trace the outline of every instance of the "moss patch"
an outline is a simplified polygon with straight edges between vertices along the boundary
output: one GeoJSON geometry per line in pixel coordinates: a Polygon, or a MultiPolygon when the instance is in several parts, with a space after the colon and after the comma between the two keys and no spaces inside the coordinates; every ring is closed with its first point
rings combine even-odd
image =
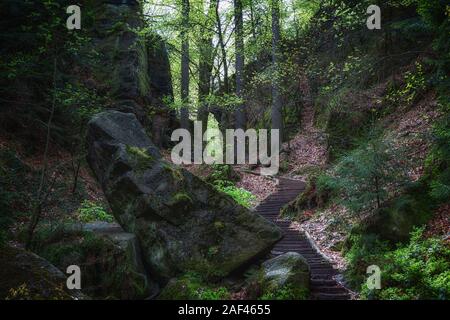
{"type": "Polygon", "coordinates": [[[168,163],[163,163],[162,165],[164,170],[171,175],[174,181],[174,182],[178,183],[183,181],[184,179],[183,175],[180,169],[168,163]]]}
{"type": "Polygon", "coordinates": [[[185,192],[179,192],[172,196],[172,197],[168,203],[169,206],[175,208],[173,209],[178,209],[189,210],[193,205],[194,204],[192,198],[185,192]]]}
{"type": "Polygon", "coordinates": [[[155,159],[150,155],[148,153],[146,149],[127,145],[126,148],[127,153],[131,156],[132,160],[134,163],[135,169],[138,171],[143,171],[147,169],[151,166],[155,159]]]}

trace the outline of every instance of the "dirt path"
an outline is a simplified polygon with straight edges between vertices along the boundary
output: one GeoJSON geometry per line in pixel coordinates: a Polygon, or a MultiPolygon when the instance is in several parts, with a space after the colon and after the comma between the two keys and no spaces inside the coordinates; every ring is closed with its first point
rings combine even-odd
{"type": "Polygon", "coordinates": [[[301,122],[300,129],[296,136],[287,143],[282,144],[284,149],[289,151],[281,156],[281,161],[284,161],[288,163],[288,167],[285,176],[297,179],[305,180],[307,177],[307,172],[309,168],[322,167],[327,163],[327,151],[325,134],[314,126],[315,113],[309,88],[307,84],[307,79],[303,83],[301,90],[303,96],[304,96],[301,114],[301,122]]]}

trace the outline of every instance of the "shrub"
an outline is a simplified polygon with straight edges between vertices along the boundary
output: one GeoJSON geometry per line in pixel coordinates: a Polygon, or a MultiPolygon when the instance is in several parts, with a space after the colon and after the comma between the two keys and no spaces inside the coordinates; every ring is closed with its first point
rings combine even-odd
{"type": "Polygon", "coordinates": [[[245,207],[250,208],[252,205],[252,203],[256,198],[252,193],[245,189],[241,188],[239,188],[225,181],[218,181],[215,186],[219,190],[231,196],[236,202],[245,207]]]}
{"type": "Polygon", "coordinates": [[[243,206],[248,208],[252,206],[252,203],[256,198],[252,193],[242,188],[236,187],[235,182],[239,179],[239,175],[235,172],[233,170],[232,166],[228,165],[213,165],[213,172],[206,177],[206,181],[210,183],[216,187],[216,189],[229,195],[238,203],[243,206]]]}
{"type": "Polygon", "coordinates": [[[411,234],[411,238],[408,244],[391,249],[384,243],[380,242],[374,236],[370,239],[359,237],[346,256],[350,263],[351,267],[348,271],[349,278],[361,285],[361,294],[363,298],[370,299],[450,299],[450,248],[444,240],[436,238],[425,238],[423,234],[424,228],[416,228],[411,234]],[[371,264],[379,265],[382,271],[380,290],[369,290],[364,282],[365,276],[365,268],[371,264]]]}
{"type": "Polygon", "coordinates": [[[375,208],[380,208],[384,202],[388,199],[392,191],[396,191],[407,185],[408,181],[406,159],[401,155],[402,151],[395,147],[388,141],[378,138],[374,138],[363,144],[361,146],[342,158],[335,167],[334,175],[320,177],[318,184],[319,188],[333,190],[337,191],[341,202],[354,212],[359,213],[366,210],[375,208]]]}
{"type": "Polygon", "coordinates": [[[387,242],[381,242],[375,234],[359,234],[353,233],[347,241],[346,245],[351,248],[345,253],[345,257],[348,263],[348,267],[345,273],[347,281],[352,288],[360,289],[366,278],[366,268],[370,265],[377,265],[381,267],[381,256],[390,249],[387,242]]]}
{"type": "Polygon", "coordinates": [[[79,210],[79,219],[84,222],[100,221],[113,222],[114,220],[113,216],[106,212],[104,208],[100,205],[88,200],[84,200],[79,210]]]}
{"type": "Polygon", "coordinates": [[[404,78],[404,84],[400,88],[390,87],[386,96],[386,99],[389,104],[398,107],[403,106],[401,105],[411,106],[423,92],[427,89],[427,85],[423,68],[422,63],[416,62],[414,71],[409,71],[405,73],[404,78]]]}

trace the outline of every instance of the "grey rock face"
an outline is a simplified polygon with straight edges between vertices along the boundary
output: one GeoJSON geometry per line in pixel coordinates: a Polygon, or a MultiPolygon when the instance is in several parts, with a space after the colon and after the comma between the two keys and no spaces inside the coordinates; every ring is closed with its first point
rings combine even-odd
{"type": "Polygon", "coordinates": [[[142,247],[145,261],[153,273],[166,280],[186,271],[212,272],[214,276],[223,276],[236,269],[255,257],[267,251],[281,236],[280,230],[274,225],[258,215],[240,206],[229,197],[190,173],[163,160],[158,151],[148,137],[134,115],[110,111],[95,116],[89,123],[87,144],[88,150],[88,162],[101,184],[116,219],[126,231],[136,234],[142,247]]]}
{"type": "Polygon", "coordinates": [[[142,6],[135,1],[97,3],[93,29],[94,37],[92,45],[99,54],[102,64],[93,70],[95,76],[103,86],[102,90],[111,94],[112,102],[109,108],[127,113],[134,113],[143,126],[151,132],[154,139],[159,145],[167,143],[169,132],[173,127],[176,120],[176,113],[166,104],[173,99],[173,92],[168,53],[166,49],[165,43],[161,37],[153,33],[149,33],[144,35],[137,32],[144,24],[142,6]]]}

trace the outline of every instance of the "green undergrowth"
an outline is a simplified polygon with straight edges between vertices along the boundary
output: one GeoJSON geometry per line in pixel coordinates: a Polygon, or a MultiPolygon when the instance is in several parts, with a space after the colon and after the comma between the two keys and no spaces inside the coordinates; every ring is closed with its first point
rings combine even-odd
{"type": "Polygon", "coordinates": [[[361,235],[353,236],[351,240],[353,244],[351,248],[345,255],[350,265],[345,275],[355,289],[361,289],[361,296],[365,299],[391,299],[398,300],[421,299],[440,299],[444,300],[450,298],[450,248],[447,242],[439,238],[425,238],[422,228],[417,228],[412,231],[409,243],[393,246],[373,235],[361,235]],[[381,270],[381,289],[368,289],[366,282],[366,268],[370,265],[378,265],[381,270]]]}
{"type": "Polygon", "coordinates": [[[98,221],[113,222],[115,218],[107,212],[103,206],[95,202],[87,200],[84,200],[78,210],[78,216],[81,222],[87,222],[98,221]]]}
{"type": "Polygon", "coordinates": [[[256,198],[252,193],[245,189],[237,187],[235,182],[239,180],[239,175],[233,170],[232,166],[228,165],[213,165],[213,171],[207,176],[205,180],[213,185],[218,190],[227,194],[233,198],[237,203],[245,207],[250,208],[255,200],[256,198]]]}
{"type": "Polygon", "coordinates": [[[271,289],[267,289],[265,293],[258,299],[262,300],[305,300],[309,298],[309,291],[305,288],[300,288],[288,285],[281,288],[275,289],[277,290],[271,289]]]}
{"type": "Polygon", "coordinates": [[[190,272],[181,276],[176,279],[172,279],[166,286],[158,297],[161,300],[225,300],[230,298],[230,290],[223,286],[206,282],[200,274],[196,273],[190,272]]]}

